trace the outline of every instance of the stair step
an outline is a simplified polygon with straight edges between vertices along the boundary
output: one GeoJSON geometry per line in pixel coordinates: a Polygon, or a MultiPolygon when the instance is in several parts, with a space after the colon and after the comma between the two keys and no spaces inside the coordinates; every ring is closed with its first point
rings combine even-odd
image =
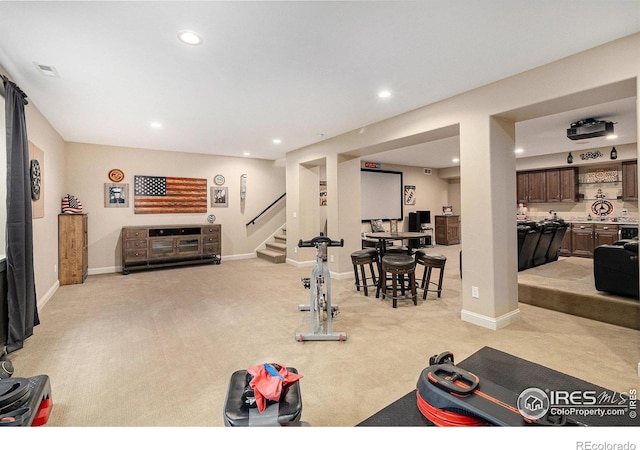
{"type": "Polygon", "coordinates": [[[274,239],[277,241],[282,241],[286,242],[287,239],[286,235],[274,235],[274,239]]]}
{"type": "Polygon", "coordinates": [[[265,244],[266,248],[270,250],[279,251],[283,253],[286,253],[286,243],[276,242],[268,242],[265,244]]]}
{"type": "Polygon", "coordinates": [[[257,256],[262,259],[270,261],[274,263],[284,263],[286,259],[286,254],[282,252],[266,249],[261,249],[257,251],[257,256]]]}

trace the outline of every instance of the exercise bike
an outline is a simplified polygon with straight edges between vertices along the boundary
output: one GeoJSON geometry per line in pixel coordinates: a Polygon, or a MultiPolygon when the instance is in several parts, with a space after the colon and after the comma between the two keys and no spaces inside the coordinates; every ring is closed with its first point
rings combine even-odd
{"type": "Polygon", "coordinates": [[[301,278],[305,289],[310,289],[309,305],[299,305],[299,311],[310,311],[310,333],[296,333],[296,340],[300,342],[307,340],[333,340],[344,341],[347,337],[345,332],[332,332],[332,320],[338,313],[338,306],[331,303],[331,283],[330,272],[324,264],[327,247],[344,247],[344,238],[336,242],[322,234],[308,241],[299,240],[298,247],[316,247],[316,263],[311,272],[310,278],[301,278]]]}

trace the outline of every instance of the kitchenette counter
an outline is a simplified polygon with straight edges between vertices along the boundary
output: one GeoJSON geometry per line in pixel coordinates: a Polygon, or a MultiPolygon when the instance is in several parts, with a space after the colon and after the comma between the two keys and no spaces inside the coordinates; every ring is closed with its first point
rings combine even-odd
{"type": "Polygon", "coordinates": [[[585,219],[569,220],[565,220],[566,223],[595,223],[600,224],[621,225],[638,225],[638,220],[627,220],[623,221],[612,219],[607,219],[603,220],[595,218],[591,220],[585,219]]]}
{"type": "MultiPolygon", "coordinates": [[[[621,219],[613,218],[603,219],[593,218],[590,220],[587,218],[560,218],[557,220],[562,220],[566,223],[570,224],[574,223],[583,224],[595,223],[599,224],[622,225],[633,225],[637,226],[639,224],[639,220],[634,218],[627,218],[621,219]]],[[[547,217],[543,217],[541,218],[531,218],[524,220],[517,220],[518,224],[524,224],[528,222],[538,222],[546,220],[554,220],[547,217]]]]}

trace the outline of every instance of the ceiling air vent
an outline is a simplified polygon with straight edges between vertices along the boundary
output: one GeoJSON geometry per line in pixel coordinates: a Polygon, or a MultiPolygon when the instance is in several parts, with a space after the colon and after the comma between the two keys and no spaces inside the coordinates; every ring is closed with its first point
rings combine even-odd
{"type": "Polygon", "coordinates": [[[55,67],[48,65],[41,64],[37,63],[34,63],[36,67],[42,75],[52,77],[59,77],[58,73],[55,67]]]}

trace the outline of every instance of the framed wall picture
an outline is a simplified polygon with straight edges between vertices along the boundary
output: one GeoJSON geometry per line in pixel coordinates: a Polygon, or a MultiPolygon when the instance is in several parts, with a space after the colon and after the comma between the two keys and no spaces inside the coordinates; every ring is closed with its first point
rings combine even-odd
{"type": "Polygon", "coordinates": [[[319,192],[319,198],[320,202],[319,205],[322,206],[327,206],[327,186],[326,181],[320,181],[319,192]]]}
{"type": "Polygon", "coordinates": [[[114,208],[123,208],[129,207],[129,185],[125,183],[105,183],[104,192],[105,207],[114,208]]]}
{"type": "Polygon", "coordinates": [[[228,207],[228,187],[211,187],[211,207],[228,207]]]}
{"type": "Polygon", "coordinates": [[[416,186],[414,185],[405,185],[404,188],[404,195],[405,205],[415,205],[416,201],[416,186]]]}

